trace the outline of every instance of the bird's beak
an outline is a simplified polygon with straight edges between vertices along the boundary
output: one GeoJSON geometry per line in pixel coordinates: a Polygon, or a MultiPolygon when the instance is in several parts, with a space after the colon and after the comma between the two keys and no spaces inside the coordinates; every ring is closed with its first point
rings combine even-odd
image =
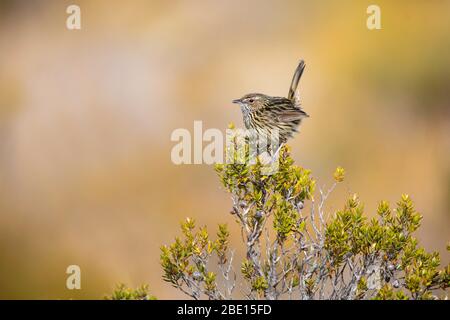
{"type": "Polygon", "coordinates": [[[242,101],[240,99],[236,99],[231,102],[235,104],[240,104],[242,101]]]}

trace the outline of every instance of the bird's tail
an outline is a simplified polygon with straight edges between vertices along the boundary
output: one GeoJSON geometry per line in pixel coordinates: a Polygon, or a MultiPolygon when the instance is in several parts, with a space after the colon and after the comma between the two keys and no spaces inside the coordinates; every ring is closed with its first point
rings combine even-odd
{"type": "Polygon", "coordinates": [[[298,67],[297,67],[293,77],[289,91],[288,98],[292,100],[296,99],[295,98],[295,93],[297,89],[299,81],[301,77],[305,67],[305,64],[303,60],[302,59],[299,63],[298,67]]]}

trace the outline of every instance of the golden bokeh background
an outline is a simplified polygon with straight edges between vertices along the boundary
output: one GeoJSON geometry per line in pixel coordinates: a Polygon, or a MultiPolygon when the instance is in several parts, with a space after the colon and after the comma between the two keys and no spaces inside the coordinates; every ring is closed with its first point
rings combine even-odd
{"type": "MultiPolygon", "coordinates": [[[[319,186],[331,184],[334,168],[339,165],[346,169],[348,177],[328,201],[328,211],[339,209],[348,193],[358,192],[370,216],[381,198],[395,203],[403,192],[410,194],[425,219],[417,237],[428,250],[437,249],[448,263],[445,250],[450,228],[450,1],[189,1],[86,1],[25,1],[1,0],[0,10],[0,298],[58,299],[63,298],[102,298],[120,281],[132,286],[149,283],[153,294],[163,299],[184,297],[163,281],[159,261],[159,247],[170,242],[178,233],[178,222],[189,216],[213,229],[217,223],[235,224],[229,213],[230,198],[222,189],[212,167],[207,165],[174,165],[170,159],[172,131],[177,128],[193,129],[193,120],[202,120],[204,128],[225,129],[230,121],[242,126],[240,110],[230,100],[253,91],[286,96],[292,74],[300,57],[306,60],[307,68],[300,83],[303,107],[312,116],[303,123],[300,135],[290,142],[296,162],[312,170],[319,186]],[[65,286],[67,265],[78,264],[82,270],[81,290],[67,290],[65,286]],[[66,30],[67,6],[74,3],[81,7],[82,30],[66,30]],[[367,30],[367,6],[374,3],[381,7],[382,30],[367,30]]],[[[233,245],[239,245],[239,233],[233,228],[233,245]]]]}

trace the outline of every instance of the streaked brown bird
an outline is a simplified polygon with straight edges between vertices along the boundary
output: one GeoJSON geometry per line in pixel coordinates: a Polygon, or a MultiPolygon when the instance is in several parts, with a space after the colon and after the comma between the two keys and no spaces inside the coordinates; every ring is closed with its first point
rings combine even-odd
{"type": "Polygon", "coordinates": [[[304,118],[310,116],[301,108],[298,96],[296,94],[299,81],[305,68],[305,62],[301,60],[294,74],[287,98],[270,96],[259,93],[251,93],[246,95],[239,99],[233,100],[233,103],[239,104],[243,115],[243,119],[246,129],[254,131],[258,139],[266,139],[264,141],[273,141],[274,135],[278,135],[278,147],[282,145],[298,131],[298,128],[304,118]]]}

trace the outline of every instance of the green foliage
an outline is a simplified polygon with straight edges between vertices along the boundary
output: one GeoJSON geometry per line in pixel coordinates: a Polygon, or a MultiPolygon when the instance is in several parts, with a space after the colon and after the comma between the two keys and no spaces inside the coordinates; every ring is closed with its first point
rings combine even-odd
{"type": "Polygon", "coordinates": [[[401,290],[395,292],[393,287],[389,284],[385,284],[379,290],[374,298],[374,300],[407,300],[410,298],[401,290]]]}
{"type": "Polygon", "coordinates": [[[289,155],[289,151],[287,147],[283,147],[280,152],[280,160],[278,164],[278,169],[274,174],[268,175],[262,174],[265,167],[259,160],[253,165],[235,163],[227,164],[218,164],[215,168],[225,189],[229,192],[236,196],[242,207],[252,203],[252,207],[247,218],[250,226],[254,226],[256,222],[267,218],[261,214],[267,215],[274,215],[273,226],[281,240],[285,239],[289,234],[300,230],[304,225],[297,225],[298,219],[298,207],[303,205],[303,201],[311,199],[315,188],[315,182],[310,175],[310,171],[297,166],[293,165],[293,160],[289,155]]]}
{"type": "Polygon", "coordinates": [[[217,239],[214,244],[214,248],[219,258],[219,262],[220,264],[224,264],[227,262],[227,258],[226,253],[228,248],[228,244],[229,232],[226,224],[220,224],[219,226],[219,230],[217,233],[217,239]]]}
{"type": "Polygon", "coordinates": [[[176,287],[181,289],[185,285],[195,292],[192,296],[196,299],[202,292],[212,299],[218,298],[219,291],[217,291],[216,274],[208,269],[207,262],[215,252],[217,256],[219,265],[224,265],[227,261],[227,253],[229,232],[225,224],[219,226],[216,241],[211,241],[206,227],[203,227],[195,231],[195,220],[188,218],[181,224],[183,239],[176,238],[174,243],[169,246],[162,246],[160,258],[164,273],[163,279],[176,287]]]}
{"type": "Polygon", "coordinates": [[[340,167],[337,167],[335,171],[333,176],[337,183],[338,182],[344,182],[345,172],[344,168],[340,167]]]}
{"type": "Polygon", "coordinates": [[[249,280],[252,279],[255,273],[255,270],[253,265],[252,262],[246,259],[242,262],[241,267],[241,272],[245,279],[249,280]]]}
{"type": "MultiPolygon", "coordinates": [[[[337,184],[344,181],[346,171],[339,166],[333,174],[335,183],[327,193],[320,189],[320,203],[314,199],[315,183],[310,171],[295,165],[289,153],[289,148],[285,146],[280,150],[276,171],[267,171],[267,166],[258,157],[255,163],[237,162],[216,165],[215,169],[225,190],[231,194],[233,204],[231,213],[240,227],[246,258],[240,262],[240,276],[247,285],[246,299],[269,299],[292,298],[296,294],[299,299],[437,299],[440,290],[446,291],[450,285],[450,266],[440,269],[439,253],[427,253],[412,234],[419,228],[422,217],[415,209],[409,196],[403,194],[394,208],[384,200],[379,203],[375,217],[369,220],[357,195],[350,196],[341,210],[331,214],[327,212],[324,204],[329,194],[337,184]],[[309,203],[309,214],[305,214],[305,204],[309,203]]],[[[169,245],[161,248],[161,263],[164,273],[163,279],[195,299],[205,296],[211,299],[231,299],[237,279],[233,266],[233,252],[229,247],[229,232],[226,225],[219,225],[215,240],[210,239],[206,227],[196,229],[194,220],[188,218],[181,225],[182,236],[169,245]]],[[[248,158],[248,149],[243,156],[248,158]]],[[[239,159],[234,153],[233,160],[239,159]]]]}
{"type": "Polygon", "coordinates": [[[154,296],[149,294],[148,286],[147,285],[143,285],[135,289],[128,288],[123,284],[119,284],[113,292],[111,296],[106,296],[105,299],[112,300],[157,300],[154,296]]]}
{"type": "MultiPolygon", "coordinates": [[[[427,253],[423,248],[419,248],[417,241],[411,234],[420,226],[421,216],[415,210],[411,198],[403,194],[395,210],[391,210],[389,204],[383,200],[379,205],[377,211],[380,218],[368,221],[363,215],[363,208],[356,195],[349,199],[343,210],[337,212],[336,217],[329,222],[326,229],[325,247],[330,257],[331,271],[336,271],[349,255],[354,257],[360,255],[364,261],[375,261],[380,260],[381,270],[387,283],[381,287],[376,297],[380,299],[401,299],[408,297],[401,290],[397,291],[391,286],[387,284],[394,275],[400,273],[404,280],[403,287],[409,292],[409,296],[415,299],[428,299],[432,297],[432,290],[439,288],[444,289],[449,286],[448,275],[448,268],[439,271],[440,259],[438,253],[427,253]]],[[[358,288],[360,293],[368,290],[365,279],[361,279],[358,288]]],[[[394,280],[399,287],[398,280],[394,280]]]]}
{"type": "Polygon", "coordinates": [[[268,289],[268,283],[265,277],[263,276],[259,276],[253,281],[252,285],[252,289],[257,292],[257,293],[262,294],[268,289]]]}

